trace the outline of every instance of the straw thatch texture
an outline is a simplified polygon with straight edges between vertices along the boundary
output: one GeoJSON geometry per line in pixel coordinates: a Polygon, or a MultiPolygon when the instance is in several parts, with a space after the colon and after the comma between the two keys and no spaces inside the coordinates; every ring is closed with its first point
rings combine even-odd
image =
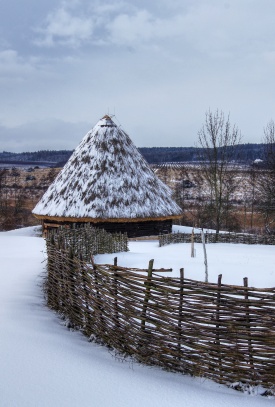
{"type": "Polygon", "coordinates": [[[160,219],[170,219],[181,216],[181,210],[171,198],[171,190],[158,179],[132,142],[128,135],[106,115],[96,125],[83,139],[67,163],[33,210],[34,215],[41,219],[64,220],[72,218],[74,222],[89,222],[112,219],[112,223],[116,219],[124,222],[133,219],[149,220],[160,219]]]}
{"type": "Polygon", "coordinates": [[[259,385],[272,390],[275,385],[275,288],[261,289],[248,287],[246,279],[243,286],[222,285],[220,276],[217,285],[186,279],[182,269],[179,278],[162,277],[159,270],[154,270],[152,260],[147,270],[127,269],[114,265],[98,265],[85,262],[67,250],[59,247],[52,239],[47,239],[48,261],[48,275],[46,283],[46,291],[49,306],[62,314],[69,322],[70,326],[80,329],[91,339],[115,349],[122,355],[131,356],[142,363],[159,366],[168,370],[206,377],[221,383],[259,385]]]}

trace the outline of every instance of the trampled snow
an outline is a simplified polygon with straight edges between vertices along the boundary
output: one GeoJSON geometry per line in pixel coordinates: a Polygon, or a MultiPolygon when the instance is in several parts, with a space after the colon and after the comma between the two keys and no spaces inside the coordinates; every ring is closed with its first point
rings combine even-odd
{"type": "MultiPolygon", "coordinates": [[[[269,399],[258,395],[253,396],[241,393],[210,381],[171,373],[117,359],[106,348],[89,342],[81,333],[68,330],[62,320],[53,312],[46,307],[41,287],[45,268],[45,243],[43,239],[36,236],[35,228],[27,228],[16,231],[0,233],[1,284],[0,289],[0,407],[110,407],[177,407],[181,406],[190,407],[202,406],[207,407],[261,407],[274,405],[274,398],[269,399]]],[[[175,256],[180,258],[176,267],[185,267],[187,272],[187,260],[190,256],[190,247],[186,244],[186,255],[182,244],[159,248],[156,242],[131,242],[132,258],[135,267],[138,260],[143,268],[149,258],[156,258],[155,266],[166,267],[165,261],[171,266],[175,256]]],[[[210,246],[224,253],[223,265],[235,258],[234,266],[241,279],[251,271],[252,264],[240,259],[243,252],[243,259],[255,252],[262,266],[260,270],[254,270],[256,284],[263,281],[266,277],[263,273],[269,263],[275,248],[269,245],[263,253],[261,246],[247,246],[252,250],[245,254],[243,245],[214,245],[207,245],[210,260],[210,246]],[[240,253],[236,256],[236,249],[241,246],[240,253]]],[[[197,256],[194,260],[201,266],[199,259],[199,250],[197,246],[197,256]]],[[[214,267],[211,259],[209,263],[210,270],[214,267]]]]}

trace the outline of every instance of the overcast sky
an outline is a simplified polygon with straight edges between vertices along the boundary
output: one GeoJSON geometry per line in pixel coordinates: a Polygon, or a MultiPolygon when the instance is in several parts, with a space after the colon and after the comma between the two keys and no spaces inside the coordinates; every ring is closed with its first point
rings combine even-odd
{"type": "Polygon", "coordinates": [[[207,110],[222,110],[243,133],[243,142],[261,142],[264,128],[269,120],[275,119],[275,0],[106,0],[0,0],[0,151],[33,151],[43,149],[74,149],[83,137],[105,113],[115,114],[117,121],[130,136],[137,146],[194,146],[207,110]]]}

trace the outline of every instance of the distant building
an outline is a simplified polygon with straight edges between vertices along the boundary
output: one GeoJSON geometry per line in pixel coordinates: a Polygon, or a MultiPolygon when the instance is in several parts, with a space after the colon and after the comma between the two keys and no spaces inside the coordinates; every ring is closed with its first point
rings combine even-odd
{"type": "Polygon", "coordinates": [[[172,199],[170,189],[156,177],[127,134],[106,114],[83,139],[72,155],[69,160],[33,210],[34,216],[42,221],[44,230],[62,225],[70,226],[74,223],[78,224],[91,223],[94,227],[99,227],[111,232],[127,232],[129,237],[134,237],[171,232],[172,220],[180,218],[183,214],[180,208],[172,199]]]}
{"type": "Polygon", "coordinates": [[[257,165],[259,165],[263,164],[263,160],[261,159],[255,159],[253,163],[257,165]]]}

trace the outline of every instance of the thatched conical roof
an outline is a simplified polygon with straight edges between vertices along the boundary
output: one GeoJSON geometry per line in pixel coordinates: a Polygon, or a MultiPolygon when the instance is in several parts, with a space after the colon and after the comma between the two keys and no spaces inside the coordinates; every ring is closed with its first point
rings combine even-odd
{"type": "Polygon", "coordinates": [[[127,134],[113,122],[109,116],[104,116],[84,138],[76,149],[67,163],[33,210],[34,215],[40,218],[64,218],[74,221],[88,221],[117,220],[130,221],[136,219],[142,220],[156,218],[161,219],[179,217],[182,211],[171,198],[171,190],[156,177],[127,134]]]}

